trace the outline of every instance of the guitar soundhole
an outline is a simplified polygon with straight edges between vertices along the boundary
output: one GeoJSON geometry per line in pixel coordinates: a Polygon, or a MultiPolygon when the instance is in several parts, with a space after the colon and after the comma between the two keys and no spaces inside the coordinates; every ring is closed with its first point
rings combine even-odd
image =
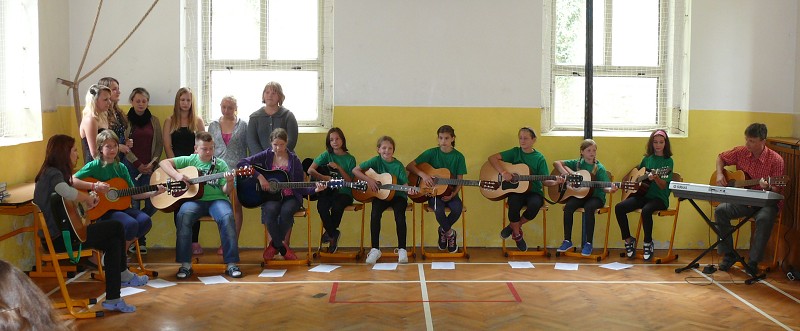
{"type": "Polygon", "coordinates": [[[106,193],[106,198],[110,201],[115,201],[119,198],[119,194],[117,190],[113,190],[113,189],[106,193]]]}

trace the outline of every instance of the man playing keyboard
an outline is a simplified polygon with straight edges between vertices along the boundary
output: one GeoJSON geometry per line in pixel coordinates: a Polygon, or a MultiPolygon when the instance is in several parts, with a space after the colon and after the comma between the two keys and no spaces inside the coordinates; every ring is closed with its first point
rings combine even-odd
{"type": "MultiPolygon", "coordinates": [[[[762,123],[753,123],[745,129],[745,144],[719,154],[716,163],[717,173],[716,184],[720,186],[728,186],[723,166],[735,165],[737,170],[741,170],[754,179],[760,178],[759,184],[748,188],[752,189],[769,190],[781,193],[780,187],[770,185],[764,178],[777,177],[784,175],[784,161],[778,153],[766,147],[767,127],[762,123]]],[[[732,231],[731,220],[752,215],[756,223],[755,230],[752,236],[747,271],[757,273],[758,269],[758,263],[764,255],[764,249],[770,236],[773,225],[782,203],[760,207],[754,207],[740,204],[722,203],[715,209],[715,222],[719,233],[726,234],[732,231]]],[[[718,246],[718,253],[724,256],[719,266],[719,270],[726,271],[736,262],[736,257],[732,254],[733,250],[732,238],[729,234],[718,246]]]]}

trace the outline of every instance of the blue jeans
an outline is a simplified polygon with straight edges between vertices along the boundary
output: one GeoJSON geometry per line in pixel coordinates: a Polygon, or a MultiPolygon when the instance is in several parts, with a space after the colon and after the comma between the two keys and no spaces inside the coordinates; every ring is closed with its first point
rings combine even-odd
{"type": "Polygon", "coordinates": [[[124,230],[124,236],[126,241],[127,241],[144,236],[148,232],[149,232],[152,226],[152,220],[148,215],[137,209],[129,208],[122,211],[111,210],[104,214],[98,221],[115,220],[123,224],[124,230]]]}
{"type": "Polygon", "coordinates": [[[461,216],[463,208],[463,203],[457,194],[451,200],[446,202],[439,196],[432,197],[428,201],[429,206],[433,209],[437,220],[444,232],[448,232],[461,216]],[[446,214],[446,208],[450,208],[451,211],[449,215],[446,214]]]}
{"type": "Polygon", "coordinates": [[[288,196],[279,201],[268,201],[261,205],[262,217],[262,222],[267,228],[273,243],[273,247],[279,248],[283,246],[283,242],[287,234],[292,228],[294,221],[294,213],[300,209],[302,201],[298,201],[294,196],[288,196]]]}
{"type": "Polygon", "coordinates": [[[214,200],[212,201],[189,201],[182,204],[177,214],[176,258],[176,262],[183,263],[190,262],[192,255],[191,247],[192,241],[192,226],[200,217],[209,215],[213,217],[218,227],[224,255],[223,259],[225,263],[235,263],[240,261],[232,207],[228,200],[214,200]]]}

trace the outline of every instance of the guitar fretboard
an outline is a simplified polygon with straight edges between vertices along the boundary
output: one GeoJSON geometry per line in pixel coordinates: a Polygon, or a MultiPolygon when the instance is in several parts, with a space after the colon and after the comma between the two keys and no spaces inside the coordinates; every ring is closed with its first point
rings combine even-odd
{"type": "Polygon", "coordinates": [[[600,188],[605,188],[614,186],[619,187],[623,186],[621,182],[613,182],[593,181],[583,181],[577,186],[581,187],[600,188]]]}
{"type": "Polygon", "coordinates": [[[204,183],[205,182],[222,178],[229,174],[234,174],[235,176],[235,171],[230,171],[228,172],[218,173],[199,177],[191,179],[188,181],[192,184],[204,183]]]}
{"type": "Polygon", "coordinates": [[[378,186],[380,187],[378,188],[383,189],[391,190],[407,192],[411,190],[412,189],[417,189],[417,187],[404,185],[392,184],[382,184],[378,186]]]}
{"type": "Polygon", "coordinates": [[[157,185],[147,185],[149,186],[134,187],[126,189],[116,190],[118,197],[130,196],[139,194],[149,192],[157,191],[158,189],[157,185]]]}
{"type": "Polygon", "coordinates": [[[519,181],[540,181],[553,180],[557,180],[558,176],[546,175],[514,175],[514,180],[519,181]]]}
{"type": "Polygon", "coordinates": [[[452,185],[475,186],[481,186],[481,181],[479,180],[465,180],[461,179],[441,178],[435,178],[435,183],[438,184],[452,185]]]}

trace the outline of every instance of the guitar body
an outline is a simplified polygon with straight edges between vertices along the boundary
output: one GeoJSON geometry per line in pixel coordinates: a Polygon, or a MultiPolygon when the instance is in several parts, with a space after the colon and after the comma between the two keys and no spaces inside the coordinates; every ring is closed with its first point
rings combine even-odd
{"type": "MultiPolygon", "coordinates": [[[[271,189],[267,191],[262,190],[260,183],[256,175],[252,176],[237,178],[237,182],[236,189],[238,198],[243,207],[250,208],[254,208],[259,206],[268,201],[279,201],[283,199],[283,189],[271,189]]],[[[281,182],[288,182],[288,174],[282,170],[266,170],[259,167],[255,167],[256,171],[265,177],[270,184],[281,182]]]]}
{"type": "MultiPolygon", "coordinates": [[[[559,203],[565,203],[568,198],[573,197],[577,199],[582,199],[589,196],[593,193],[593,188],[587,187],[576,187],[567,182],[566,182],[559,185],[547,187],[548,198],[553,201],[557,201],[559,203]],[[562,197],[562,191],[564,192],[562,197]]],[[[580,170],[576,172],[583,177],[583,181],[591,181],[593,176],[586,170],[580,170]]],[[[559,171],[554,168],[550,175],[560,175],[559,171]]]]}
{"type": "MultiPolygon", "coordinates": [[[[495,181],[500,183],[500,187],[496,190],[481,190],[481,194],[485,197],[490,200],[496,201],[504,199],[509,193],[523,193],[529,190],[530,181],[525,181],[513,182],[503,181],[501,173],[494,169],[490,162],[486,161],[481,168],[479,180],[495,181]]],[[[503,168],[507,171],[513,174],[524,175],[529,175],[530,171],[526,164],[513,164],[501,161],[499,161],[503,168]]]]}
{"type": "MultiPolygon", "coordinates": [[[[132,200],[131,196],[117,196],[116,191],[130,188],[124,179],[118,177],[105,181],[110,187],[110,190],[105,193],[98,193],[99,203],[93,208],[87,211],[85,217],[90,220],[94,220],[98,219],[107,212],[111,210],[124,210],[131,207],[132,200]]],[[[81,180],[92,183],[100,181],[96,179],[89,177],[81,180]]]]}
{"type": "MultiPolygon", "coordinates": [[[[379,189],[378,192],[374,192],[368,188],[364,191],[354,190],[352,191],[354,199],[363,203],[371,202],[375,198],[382,200],[389,200],[393,199],[395,192],[394,190],[383,189],[379,189]]],[[[385,173],[379,174],[372,169],[368,169],[364,174],[369,177],[377,181],[378,185],[385,184],[396,184],[396,177],[395,177],[389,173],[385,173]]]]}
{"type": "Polygon", "coordinates": [[[87,239],[87,227],[91,221],[85,217],[86,209],[84,205],[76,201],[71,201],[63,198],[54,191],[51,195],[51,210],[60,230],[64,231],[67,230],[71,232],[73,236],[73,243],[77,243],[76,240],[84,243],[87,239]]]}
{"type": "MultiPolygon", "coordinates": [[[[409,185],[416,186],[420,188],[419,192],[417,194],[408,196],[415,202],[420,203],[426,202],[431,196],[428,192],[432,191],[438,196],[452,193],[452,187],[448,185],[444,184],[429,186],[415,173],[409,173],[409,185]]],[[[451,172],[446,168],[433,168],[429,163],[422,163],[416,165],[417,168],[432,177],[437,178],[451,178],[451,172]]]]}
{"type": "MultiPolygon", "coordinates": [[[[741,182],[749,179],[747,175],[741,170],[731,171],[723,169],[724,173],[727,183],[727,187],[743,187],[741,186],[736,186],[737,182],[741,182]]],[[[709,184],[716,186],[717,171],[714,171],[710,179],[709,184]]]]}
{"type": "MultiPolygon", "coordinates": [[[[172,212],[179,208],[181,203],[188,200],[192,200],[203,196],[203,184],[199,183],[185,186],[181,189],[173,190],[169,190],[166,192],[150,198],[154,207],[165,212],[172,212]]],[[[158,168],[152,174],[150,180],[150,185],[156,185],[173,181],[162,169],[158,168]]],[[[177,169],[177,171],[191,178],[195,178],[199,176],[198,168],[192,166],[180,169],[177,169]]]]}
{"type": "MultiPolygon", "coordinates": [[[[650,184],[650,180],[642,180],[636,190],[623,190],[621,200],[619,201],[623,201],[632,196],[637,197],[643,196],[647,193],[650,184]]],[[[646,174],[646,167],[636,168],[635,167],[623,178],[623,182],[635,181],[646,174]]]]}

